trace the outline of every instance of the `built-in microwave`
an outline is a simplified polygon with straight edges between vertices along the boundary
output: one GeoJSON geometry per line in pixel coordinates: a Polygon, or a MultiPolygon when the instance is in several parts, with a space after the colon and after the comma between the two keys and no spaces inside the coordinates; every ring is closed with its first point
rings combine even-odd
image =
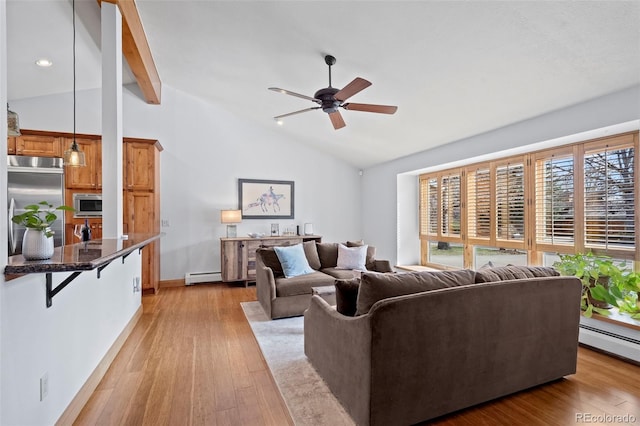
{"type": "Polygon", "coordinates": [[[102,217],[102,195],[93,193],[73,193],[73,208],[75,209],[74,216],[76,218],[81,218],[102,217]]]}

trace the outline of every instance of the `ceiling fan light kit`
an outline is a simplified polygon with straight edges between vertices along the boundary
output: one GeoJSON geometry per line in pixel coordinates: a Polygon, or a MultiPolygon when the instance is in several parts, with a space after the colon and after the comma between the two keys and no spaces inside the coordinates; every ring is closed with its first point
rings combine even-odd
{"type": "Polygon", "coordinates": [[[353,103],[344,103],[347,99],[358,93],[373,84],[363,78],[357,77],[343,88],[339,89],[332,87],[332,81],[331,68],[336,62],[336,58],[330,55],[325,55],[325,62],[329,68],[329,86],[316,91],[313,97],[311,97],[279,88],[271,87],[268,89],[276,92],[309,100],[319,105],[319,106],[312,107],[273,117],[279,125],[282,125],[282,118],[313,110],[319,109],[328,114],[331,122],[333,126],[336,130],[346,126],[339,109],[378,113],[389,114],[393,114],[397,111],[397,106],[353,103]]]}

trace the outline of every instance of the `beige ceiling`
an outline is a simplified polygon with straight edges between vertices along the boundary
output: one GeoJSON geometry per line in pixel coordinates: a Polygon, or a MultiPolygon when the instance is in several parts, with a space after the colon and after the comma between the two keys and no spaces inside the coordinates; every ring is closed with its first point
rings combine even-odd
{"type": "MultiPolygon", "coordinates": [[[[333,86],[341,88],[358,75],[374,84],[351,98],[350,102],[391,104],[400,107],[394,116],[342,110],[347,127],[334,131],[326,114],[318,110],[289,117],[279,130],[288,139],[320,149],[362,168],[484,132],[635,85],[640,83],[640,1],[457,1],[189,1],[137,0],[138,8],[162,82],[178,90],[202,97],[262,126],[275,127],[274,116],[316,105],[309,101],[268,91],[268,87],[276,86],[310,96],[329,84],[324,54],[333,54],[338,60],[332,71],[333,86]]],[[[70,91],[70,0],[7,0],[8,88],[9,100],[70,91]],[[44,70],[32,66],[36,58],[44,55],[54,58],[54,69],[44,70]]],[[[78,89],[100,87],[99,10],[96,0],[75,0],[80,22],[78,30],[78,89]]],[[[124,81],[133,81],[127,70],[124,81]]]]}

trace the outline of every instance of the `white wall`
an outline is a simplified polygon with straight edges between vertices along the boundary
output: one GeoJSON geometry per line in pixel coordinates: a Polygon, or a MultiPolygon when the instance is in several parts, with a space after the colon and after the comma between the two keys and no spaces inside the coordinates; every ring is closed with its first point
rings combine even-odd
{"type": "MultiPolygon", "coordinates": [[[[324,241],[340,241],[362,238],[360,199],[361,179],[356,168],[330,156],[307,147],[297,140],[290,140],[277,126],[263,127],[229,113],[223,106],[213,104],[163,85],[161,105],[148,105],[141,100],[135,88],[127,88],[123,96],[124,136],[158,139],[165,149],[161,154],[161,218],[170,224],[161,230],[167,234],[161,241],[161,280],[181,279],[188,272],[220,271],[219,238],[226,236],[226,226],[220,223],[220,209],[238,208],[238,178],[288,180],[295,181],[295,220],[247,220],[238,225],[238,236],[251,232],[269,232],[271,223],[279,223],[281,230],[286,226],[313,222],[315,233],[322,235],[324,241]]],[[[66,94],[12,101],[12,107],[19,111],[22,128],[58,131],[72,130],[71,96],[66,94]]],[[[78,133],[100,134],[100,91],[78,92],[78,133]]]]}
{"type": "MultiPolygon", "coordinates": [[[[6,0],[0,0],[0,105],[5,105],[7,100],[6,59],[6,0]]],[[[7,225],[2,225],[0,228],[0,244],[0,267],[4,269],[8,254],[7,237],[7,225]]],[[[7,197],[5,188],[7,187],[7,167],[5,162],[0,162],[0,202],[0,206],[7,206],[7,197]]],[[[6,152],[7,126],[6,110],[0,107],[0,152],[6,152]]],[[[0,319],[0,382],[3,375],[3,355],[4,353],[2,323],[0,319]]],[[[2,307],[4,298],[1,288],[4,287],[4,274],[0,274],[0,318],[2,317],[4,311],[2,307]]],[[[8,213],[4,208],[0,208],[0,224],[7,224],[7,217],[8,213]]],[[[3,424],[3,411],[0,403],[0,425],[3,424]]],[[[3,394],[2,387],[0,384],[0,401],[1,403],[3,394]]]]}
{"type": "MultiPolygon", "coordinates": [[[[378,247],[379,252],[398,265],[419,262],[418,219],[418,187],[416,174],[418,170],[457,162],[471,162],[482,156],[494,156],[509,150],[520,149],[527,146],[640,119],[640,85],[628,89],[489,132],[481,134],[373,167],[365,170],[361,195],[363,216],[363,238],[378,247]]],[[[429,135],[416,135],[427,140],[429,135]]]]}
{"type": "MultiPolygon", "coordinates": [[[[45,274],[31,274],[3,283],[0,292],[2,296],[1,314],[2,348],[11,348],[3,353],[1,370],[2,406],[2,425],[41,425],[54,424],[72,400],[141,305],[140,292],[133,292],[133,279],[140,275],[141,257],[136,249],[126,260],[124,264],[118,259],[105,268],[97,280],[97,270],[84,272],[53,298],[51,308],[45,308],[45,274]],[[48,374],[48,396],[40,402],[40,379],[48,374]]],[[[54,288],[67,277],[69,273],[57,273],[52,275],[54,288]]]]}

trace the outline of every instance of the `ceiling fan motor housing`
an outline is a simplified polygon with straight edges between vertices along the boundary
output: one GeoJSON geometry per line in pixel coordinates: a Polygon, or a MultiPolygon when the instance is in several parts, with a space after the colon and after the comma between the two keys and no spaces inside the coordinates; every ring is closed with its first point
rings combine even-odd
{"type": "Polygon", "coordinates": [[[314,98],[321,101],[321,107],[323,111],[327,113],[331,113],[337,111],[340,105],[340,101],[336,100],[334,96],[340,89],[329,87],[318,90],[314,95],[314,98]]]}

